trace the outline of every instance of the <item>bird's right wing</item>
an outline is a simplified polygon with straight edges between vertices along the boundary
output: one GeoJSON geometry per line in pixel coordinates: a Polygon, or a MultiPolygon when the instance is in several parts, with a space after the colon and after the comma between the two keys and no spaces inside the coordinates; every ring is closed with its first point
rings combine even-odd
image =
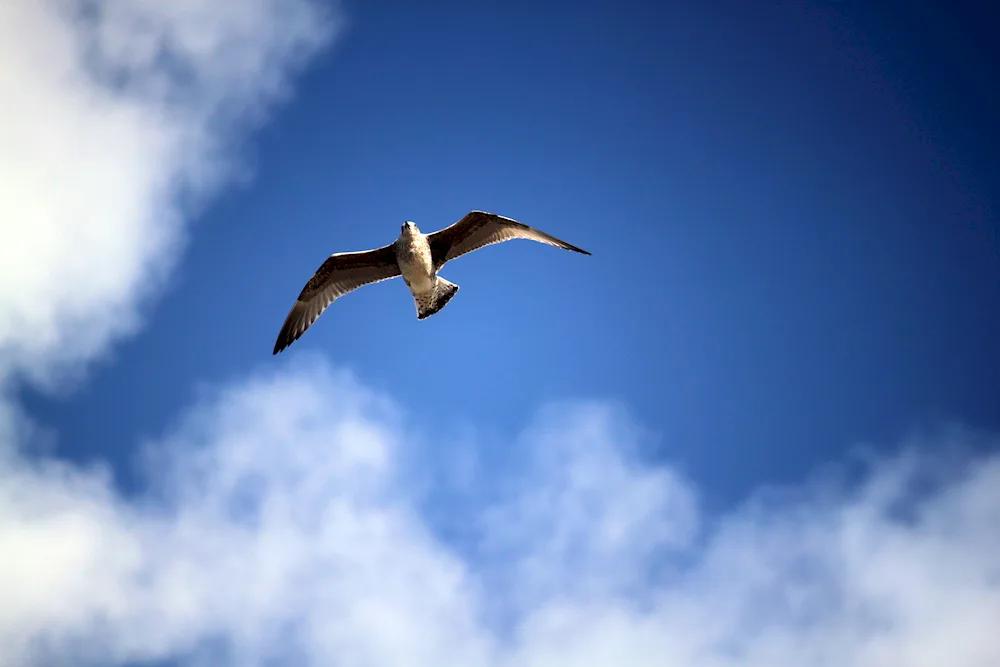
{"type": "Polygon", "coordinates": [[[277,354],[297,340],[336,299],[362,286],[400,276],[400,271],[393,246],[389,245],[374,250],[335,254],[329,257],[319,268],[303,289],[287,317],[275,343],[273,354],[277,354]]]}
{"type": "Polygon", "coordinates": [[[448,227],[428,235],[434,266],[439,270],[446,262],[485,246],[518,238],[531,240],[587,255],[591,253],[546,233],[512,219],[498,215],[481,211],[471,211],[459,221],[448,227]]]}

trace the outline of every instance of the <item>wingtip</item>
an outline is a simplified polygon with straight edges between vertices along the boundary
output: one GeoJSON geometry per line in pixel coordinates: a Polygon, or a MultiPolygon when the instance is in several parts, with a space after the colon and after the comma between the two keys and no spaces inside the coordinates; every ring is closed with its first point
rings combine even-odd
{"type": "Polygon", "coordinates": [[[289,347],[292,341],[287,339],[284,330],[276,341],[273,350],[272,355],[276,355],[280,353],[289,347]]]}

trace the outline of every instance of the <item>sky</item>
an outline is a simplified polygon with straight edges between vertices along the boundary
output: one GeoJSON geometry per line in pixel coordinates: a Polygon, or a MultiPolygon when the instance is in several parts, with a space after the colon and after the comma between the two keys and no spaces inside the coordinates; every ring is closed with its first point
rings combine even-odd
{"type": "Polygon", "coordinates": [[[1000,21],[980,3],[883,2],[681,3],[422,3],[303,0],[8,0],[0,10],[0,224],[0,667],[270,665],[539,667],[581,665],[878,667],[1000,664],[1000,267],[1000,58],[992,41],[1000,21]],[[335,302],[296,344],[272,357],[273,342],[300,289],[329,254],[384,246],[408,219],[429,233],[475,208],[515,218],[594,253],[588,257],[521,240],[490,247],[446,265],[441,274],[463,288],[443,311],[421,322],[401,280],[370,285],[335,302]]]}

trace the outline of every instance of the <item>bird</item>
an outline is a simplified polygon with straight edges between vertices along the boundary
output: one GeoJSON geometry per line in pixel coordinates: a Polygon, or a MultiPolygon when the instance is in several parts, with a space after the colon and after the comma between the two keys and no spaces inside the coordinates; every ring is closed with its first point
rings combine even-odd
{"type": "Polygon", "coordinates": [[[590,252],[513,219],[484,211],[473,210],[452,225],[429,234],[423,234],[413,221],[402,223],[400,235],[393,243],[372,250],[336,253],[327,258],[303,288],[287,316],[275,342],[273,354],[277,355],[300,337],[335,300],[363,286],[401,276],[413,296],[418,320],[423,320],[441,311],[458,292],[459,286],[437,275],[447,262],[486,246],[514,239],[527,239],[590,256],[590,252]]]}

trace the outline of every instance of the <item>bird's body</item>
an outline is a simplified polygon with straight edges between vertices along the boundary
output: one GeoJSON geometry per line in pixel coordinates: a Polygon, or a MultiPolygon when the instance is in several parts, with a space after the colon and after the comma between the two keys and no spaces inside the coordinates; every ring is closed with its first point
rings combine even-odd
{"type": "Polygon", "coordinates": [[[424,319],[440,311],[456,294],[460,287],[439,276],[438,272],[446,262],[484,246],[516,238],[529,239],[584,254],[590,253],[533,228],[508,218],[480,211],[472,211],[454,225],[430,234],[422,234],[414,222],[403,223],[399,237],[393,243],[374,250],[333,254],[325,261],[303,289],[285,321],[275,345],[274,354],[278,353],[300,337],[335,299],[364,285],[401,276],[414,298],[418,319],[424,319]]]}
{"type": "Polygon", "coordinates": [[[431,250],[426,235],[422,234],[414,223],[404,224],[400,235],[394,243],[394,248],[397,260],[403,279],[413,294],[424,293],[432,289],[436,272],[434,268],[431,250]]]}
{"type": "Polygon", "coordinates": [[[398,266],[404,281],[410,290],[416,305],[418,319],[424,319],[441,310],[458,291],[458,286],[437,276],[437,271],[434,264],[432,251],[427,235],[422,234],[414,223],[408,222],[403,225],[401,233],[393,245],[398,266]]]}

